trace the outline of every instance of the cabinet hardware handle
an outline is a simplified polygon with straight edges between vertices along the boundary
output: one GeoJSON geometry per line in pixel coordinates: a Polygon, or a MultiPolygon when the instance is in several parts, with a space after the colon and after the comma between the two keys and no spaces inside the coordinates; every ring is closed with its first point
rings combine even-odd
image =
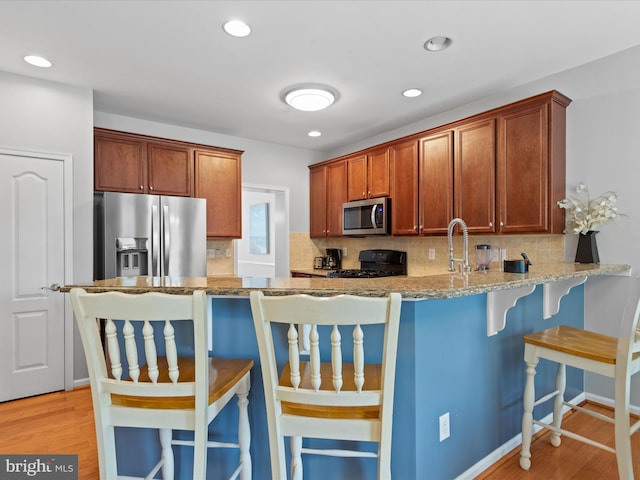
{"type": "Polygon", "coordinates": [[[493,223],[491,222],[489,222],[489,227],[493,227],[493,223]]]}
{"type": "Polygon", "coordinates": [[[143,185],[140,185],[140,190],[143,190],[144,189],[143,185]]]}
{"type": "Polygon", "coordinates": [[[153,187],[151,186],[150,185],[149,190],[153,190],[153,187]]]}
{"type": "Polygon", "coordinates": [[[503,221],[501,221],[500,224],[501,227],[505,226],[504,225],[503,221]]]}

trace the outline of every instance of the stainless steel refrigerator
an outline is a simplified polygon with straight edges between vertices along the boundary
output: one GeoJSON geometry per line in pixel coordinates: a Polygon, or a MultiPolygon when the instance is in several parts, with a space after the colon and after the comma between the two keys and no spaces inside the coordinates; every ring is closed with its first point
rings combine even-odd
{"type": "Polygon", "coordinates": [[[94,279],[101,279],[128,276],[206,276],[206,200],[196,198],[105,192],[94,194],[94,279]]]}

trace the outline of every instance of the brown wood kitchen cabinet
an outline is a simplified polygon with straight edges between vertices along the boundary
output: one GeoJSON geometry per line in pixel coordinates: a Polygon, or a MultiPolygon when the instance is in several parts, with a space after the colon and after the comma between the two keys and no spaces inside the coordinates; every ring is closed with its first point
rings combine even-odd
{"type": "Polygon", "coordinates": [[[557,201],[565,197],[565,152],[566,108],[572,100],[555,91],[513,105],[498,115],[497,190],[498,232],[503,233],[562,233],[565,227],[564,210],[557,206],[557,201]]]}
{"type": "Polygon", "coordinates": [[[207,237],[242,238],[242,217],[241,198],[242,194],[241,179],[241,154],[237,152],[225,152],[214,150],[195,149],[195,197],[207,199],[207,237]]]}
{"type": "Polygon", "coordinates": [[[420,195],[420,228],[419,233],[423,235],[446,234],[449,223],[453,217],[454,191],[453,187],[454,171],[454,133],[451,129],[424,137],[420,139],[419,187],[420,195]]]}
{"type": "Polygon", "coordinates": [[[350,201],[387,196],[390,194],[389,167],[389,150],[387,146],[380,148],[365,152],[346,159],[347,171],[347,201],[350,201]]]}
{"type": "Polygon", "coordinates": [[[207,199],[207,237],[240,238],[242,234],[241,213],[241,161],[242,151],[208,146],[199,144],[106,129],[94,128],[94,190],[105,191],[197,197],[207,199]]]}
{"type": "Polygon", "coordinates": [[[469,233],[493,233],[495,229],[495,190],[496,158],[495,119],[489,118],[484,120],[464,124],[454,129],[454,154],[453,195],[454,203],[453,216],[462,218],[467,225],[469,233]]]}
{"type": "MultiPolygon", "coordinates": [[[[566,213],[556,203],[565,196],[566,107],[572,102],[569,98],[554,90],[400,139],[363,151],[309,167],[313,173],[317,165],[326,166],[338,161],[346,161],[348,200],[390,195],[392,205],[392,235],[445,235],[451,218],[460,217],[466,222],[470,233],[486,234],[531,233],[563,233],[566,213]],[[371,189],[377,183],[383,186],[371,189]]],[[[328,211],[315,213],[312,206],[311,226],[322,224],[324,232],[315,236],[326,235],[328,211]]],[[[325,177],[320,183],[326,185],[329,180],[325,177]]],[[[328,205],[326,196],[321,205],[328,205]]]]}
{"type": "Polygon", "coordinates": [[[391,195],[392,199],[391,204],[392,213],[391,218],[393,235],[418,235],[418,177],[419,173],[418,164],[418,140],[411,140],[393,144],[389,147],[391,195]]]}
{"type": "Polygon", "coordinates": [[[346,162],[342,160],[318,166],[310,167],[310,237],[342,236],[342,204],[347,201],[347,169],[346,162]]]}
{"type": "Polygon", "coordinates": [[[193,196],[193,149],[178,142],[150,142],[149,138],[138,135],[95,128],[94,141],[94,189],[98,191],[109,191],[135,193],[147,193],[183,196],[193,196]]]}

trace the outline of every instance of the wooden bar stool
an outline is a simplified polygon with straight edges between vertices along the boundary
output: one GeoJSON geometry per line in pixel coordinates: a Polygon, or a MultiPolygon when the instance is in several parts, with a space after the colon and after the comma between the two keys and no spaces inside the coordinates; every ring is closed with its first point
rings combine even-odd
{"type": "Polygon", "coordinates": [[[640,277],[630,279],[630,290],[620,331],[620,337],[616,338],[568,326],[558,326],[524,337],[525,349],[524,356],[527,374],[523,399],[524,409],[522,424],[522,442],[520,465],[522,469],[529,470],[531,463],[530,445],[534,424],[550,430],[552,446],[560,447],[562,434],[579,441],[598,447],[616,454],[620,479],[633,479],[633,473],[630,436],[640,428],[640,421],[630,424],[629,399],[630,378],[640,370],[640,334],[637,330],[640,310],[640,277]],[[615,410],[613,418],[586,409],[564,401],[566,365],[613,378],[615,387],[615,410]],[[603,444],[567,430],[561,427],[563,405],[614,424],[615,436],[615,449],[603,444]],[[537,365],[540,358],[555,361],[558,365],[554,391],[535,400],[534,379],[537,365]],[[534,406],[554,399],[552,425],[533,419],[534,406]]]}
{"type": "Polygon", "coordinates": [[[302,479],[303,471],[301,453],[347,457],[372,457],[378,460],[378,478],[387,479],[391,478],[391,447],[395,370],[401,303],[401,296],[395,292],[384,298],[369,298],[344,295],[323,298],[304,295],[278,296],[264,296],[262,292],[252,291],[251,306],[258,341],[265,393],[273,479],[286,479],[284,436],[291,436],[291,475],[293,479],[302,479]],[[314,449],[302,447],[302,437],[378,442],[378,453],[341,449],[314,449]],[[365,337],[361,325],[383,324],[385,329],[381,344],[381,364],[365,363],[365,337]],[[277,370],[272,324],[287,325],[288,362],[280,376],[277,370]],[[300,361],[298,329],[299,324],[309,324],[309,361],[300,361]],[[351,340],[347,344],[353,352],[353,363],[343,363],[343,335],[351,340]],[[321,344],[330,346],[327,350],[330,361],[321,361],[321,344]]]}
{"type": "Polygon", "coordinates": [[[156,293],[133,295],[115,292],[90,294],[82,289],[72,289],[70,294],[89,369],[98,447],[100,478],[104,480],[117,479],[117,469],[114,427],[118,426],[159,429],[162,457],[145,478],[152,478],[162,468],[163,479],[174,479],[173,445],[192,445],[194,449],[193,480],[206,479],[207,448],[238,448],[240,452],[239,464],[232,478],[251,479],[250,433],[247,407],[252,359],[220,359],[208,357],[207,298],[202,290],[189,295],[171,295],[156,293]],[[208,425],[234,396],[238,397],[239,418],[238,443],[208,442],[208,425]],[[193,326],[192,343],[194,355],[190,357],[178,357],[175,333],[177,323],[191,322],[193,326]],[[108,370],[97,319],[106,320],[106,341],[110,365],[108,370]],[[172,429],[194,431],[194,440],[172,440],[172,429]],[[129,374],[124,379],[120,343],[124,342],[129,374]]]}

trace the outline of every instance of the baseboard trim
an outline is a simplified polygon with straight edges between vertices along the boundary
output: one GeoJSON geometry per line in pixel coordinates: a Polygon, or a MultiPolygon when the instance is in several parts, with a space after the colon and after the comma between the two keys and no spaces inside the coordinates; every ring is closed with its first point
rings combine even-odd
{"type": "MultiPolygon", "coordinates": [[[[457,477],[456,480],[467,480],[475,478],[517,447],[522,443],[522,434],[520,433],[506,442],[457,477]]],[[[569,401],[569,403],[578,404],[588,399],[584,392],[569,401]]],[[[540,421],[548,423],[552,421],[553,414],[551,412],[540,421]]],[[[534,424],[533,434],[535,434],[543,428],[534,424]]],[[[569,407],[563,407],[563,414],[569,411],[569,407]]]]}

